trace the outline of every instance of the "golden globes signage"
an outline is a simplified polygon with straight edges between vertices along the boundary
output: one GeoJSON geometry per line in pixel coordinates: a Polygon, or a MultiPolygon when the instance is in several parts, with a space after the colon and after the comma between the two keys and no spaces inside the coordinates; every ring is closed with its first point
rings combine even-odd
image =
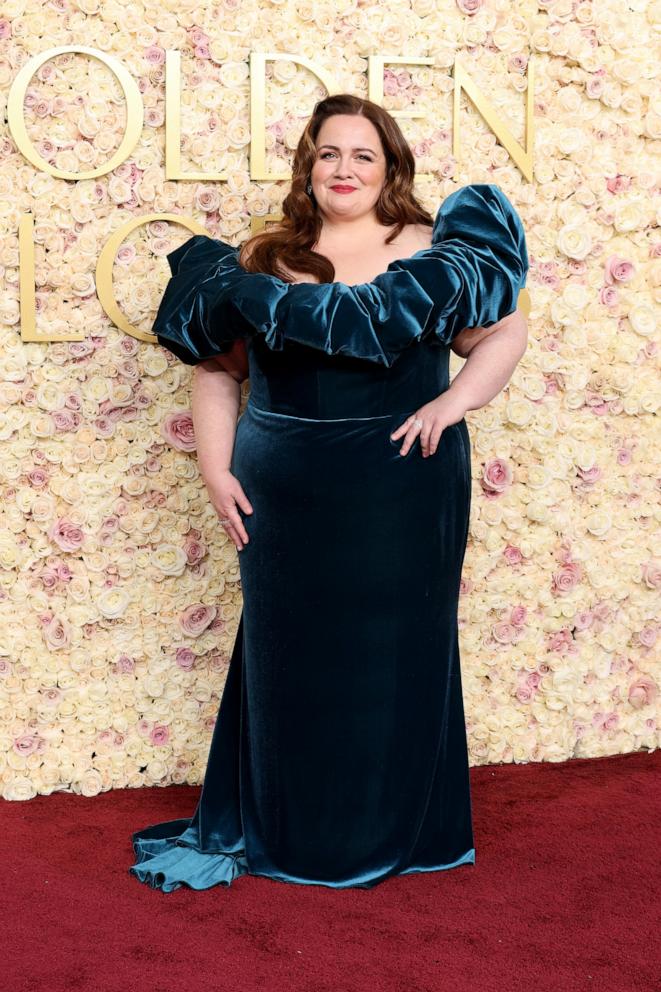
{"type": "MultiPolygon", "coordinates": [[[[8,96],[8,127],[20,152],[36,169],[65,180],[92,179],[109,173],[128,158],[139,141],[144,119],[143,104],[138,86],[121,62],[105,52],[85,46],[63,46],[46,50],[30,58],[17,74],[8,96]],[[47,61],[64,53],[79,53],[98,59],[113,73],[123,92],[127,110],[126,128],[120,145],[105,164],[89,171],[74,173],[56,168],[39,155],[29,137],[24,121],[23,106],[29,84],[36,71],[47,61]]],[[[462,91],[469,98],[527,180],[532,181],[534,82],[532,58],[528,64],[526,97],[524,146],[517,142],[491,102],[477,86],[459,62],[454,63],[453,116],[453,156],[460,161],[460,103],[462,91]]],[[[277,52],[250,53],[250,178],[261,181],[288,181],[290,176],[269,172],[266,167],[265,107],[266,103],[266,65],[269,60],[291,61],[313,73],[330,95],[343,91],[324,68],[304,56],[277,52]]],[[[208,234],[208,230],[192,219],[178,214],[158,213],[131,218],[108,239],[99,256],[95,274],[98,297],[105,312],[119,329],[143,342],[156,343],[156,338],[132,326],[120,311],[113,294],[112,269],[115,256],[124,239],[136,228],[155,221],[171,221],[182,225],[193,234],[208,234]]],[[[226,181],[228,176],[222,173],[182,172],[180,156],[181,120],[181,61],[179,51],[167,50],[165,66],[165,180],[226,181]]],[[[23,342],[81,341],[86,336],[74,332],[37,334],[35,315],[35,263],[32,214],[23,214],[19,221],[20,296],[21,338],[23,342]]],[[[382,105],[384,67],[391,64],[434,65],[434,59],[430,57],[367,55],[367,97],[382,105]]],[[[269,220],[279,221],[281,215],[271,214],[250,221],[253,234],[269,220]]],[[[424,112],[413,110],[392,110],[391,117],[422,117],[424,112]]],[[[419,178],[431,179],[430,174],[419,174],[419,178]]]]}

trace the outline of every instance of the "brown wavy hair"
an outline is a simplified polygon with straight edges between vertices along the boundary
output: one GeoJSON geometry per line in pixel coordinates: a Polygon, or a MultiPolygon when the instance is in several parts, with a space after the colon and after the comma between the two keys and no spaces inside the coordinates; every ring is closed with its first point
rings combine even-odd
{"type": "Polygon", "coordinates": [[[321,283],[334,281],[335,269],[329,258],[311,249],[321,234],[322,220],[313,195],[308,195],[306,188],[317,153],[315,142],[323,122],[332,115],[361,115],[369,119],[378,131],[386,159],[386,174],[383,188],[375,206],[377,220],[384,226],[396,225],[386,239],[387,244],[397,237],[405,225],[413,223],[433,225],[433,218],[419,203],[414,195],[415,159],[396,121],[379,105],[367,99],[346,93],[328,96],[317,103],[299,141],[293,158],[291,188],[282,205],[283,218],[277,228],[259,232],[242,245],[238,258],[240,265],[250,272],[263,272],[291,282],[287,271],[311,273],[321,283]]]}

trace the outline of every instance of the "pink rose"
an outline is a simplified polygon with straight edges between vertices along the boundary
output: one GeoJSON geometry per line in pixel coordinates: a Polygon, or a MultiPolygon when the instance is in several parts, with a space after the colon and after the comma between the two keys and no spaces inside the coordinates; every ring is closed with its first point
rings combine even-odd
{"type": "Polygon", "coordinates": [[[593,76],[588,79],[586,89],[587,96],[592,99],[599,99],[603,92],[604,84],[602,80],[593,76]]]}
{"type": "Polygon", "coordinates": [[[523,559],[522,553],[518,547],[507,545],[503,551],[503,555],[508,565],[517,565],[522,563],[523,559]]]}
{"type": "Polygon", "coordinates": [[[194,666],[196,660],[196,656],[192,650],[186,647],[179,647],[176,652],[175,659],[177,666],[184,671],[190,671],[194,666]]]}
{"type": "Polygon", "coordinates": [[[641,645],[646,648],[652,648],[656,643],[658,632],[656,625],[652,624],[648,624],[638,632],[638,639],[641,645]]]}
{"type": "Polygon", "coordinates": [[[173,411],[165,417],[161,427],[162,436],[170,443],[173,448],[183,451],[194,451],[196,446],[192,412],[188,410],[173,411]]]}
{"type": "Polygon", "coordinates": [[[391,96],[396,95],[399,89],[395,74],[392,69],[384,69],[383,80],[383,88],[384,94],[391,96]]]}
{"type": "Polygon", "coordinates": [[[200,27],[194,25],[189,32],[191,40],[194,46],[203,45],[208,45],[210,38],[200,27]]]}
{"type": "Polygon", "coordinates": [[[207,552],[206,545],[202,542],[193,538],[189,535],[184,543],[184,550],[186,554],[188,562],[191,565],[199,562],[203,559],[207,552]]]}
{"type": "Polygon", "coordinates": [[[617,289],[611,286],[605,286],[600,289],[599,294],[599,301],[605,306],[611,308],[615,306],[619,303],[620,295],[617,289]]]}
{"type": "Polygon", "coordinates": [[[510,465],[504,459],[496,458],[486,463],[483,470],[482,481],[482,485],[484,489],[493,493],[501,493],[511,485],[513,476],[510,465]]]}
{"type": "Polygon", "coordinates": [[[27,756],[32,754],[45,752],[46,747],[46,742],[44,738],[36,733],[22,735],[14,739],[13,744],[13,749],[22,756],[27,756]]]}
{"type": "Polygon", "coordinates": [[[50,650],[58,650],[64,648],[69,647],[71,639],[69,626],[65,622],[60,620],[56,617],[53,617],[43,625],[42,630],[43,636],[46,643],[50,650]]]}
{"type": "Polygon", "coordinates": [[[573,590],[582,577],[582,569],[579,563],[573,563],[567,564],[553,574],[552,579],[552,589],[554,593],[565,594],[573,590]]]}
{"type": "Polygon", "coordinates": [[[515,696],[520,703],[530,703],[536,694],[536,690],[524,683],[517,686],[515,692],[515,696]]]}
{"type": "Polygon", "coordinates": [[[509,58],[508,63],[508,69],[512,72],[525,73],[528,62],[528,59],[526,55],[522,53],[516,53],[509,58]]]}
{"type": "Polygon", "coordinates": [[[658,695],[658,686],[651,677],[644,675],[634,681],[629,687],[628,698],[629,702],[634,708],[639,709],[645,706],[653,704],[656,700],[658,695]]]}
{"type": "Polygon", "coordinates": [[[201,604],[196,604],[186,608],[180,618],[180,625],[183,631],[190,636],[196,637],[203,633],[213,622],[216,618],[218,612],[216,607],[212,607],[201,604]]]}
{"type": "Polygon", "coordinates": [[[577,649],[574,641],[569,630],[564,628],[551,634],[547,640],[548,646],[550,651],[561,654],[575,654],[577,649]]]}
{"type": "Polygon", "coordinates": [[[40,574],[40,580],[44,589],[53,589],[59,584],[59,578],[56,569],[51,567],[44,567],[40,574]]]}
{"type": "Polygon", "coordinates": [[[613,712],[605,714],[598,711],[592,718],[592,723],[594,727],[603,731],[609,731],[615,729],[619,722],[619,716],[613,712]]]}
{"type": "Polygon", "coordinates": [[[71,432],[78,424],[80,418],[77,417],[69,411],[63,410],[53,411],[51,415],[52,420],[56,429],[60,433],[71,432]]]}
{"type": "Polygon", "coordinates": [[[108,439],[114,436],[115,432],[115,426],[113,420],[110,418],[101,416],[96,418],[92,421],[96,430],[98,437],[102,439],[108,439]]]}
{"type": "Polygon", "coordinates": [[[95,349],[91,340],[68,343],[67,350],[71,358],[78,360],[85,358],[94,353],[95,349]]]}
{"type": "Polygon", "coordinates": [[[164,49],[157,45],[152,45],[145,49],[143,53],[143,59],[151,65],[159,65],[165,63],[165,53],[164,49]]]}
{"type": "Polygon", "coordinates": [[[642,564],[642,576],[645,583],[650,589],[656,589],[661,587],[661,562],[657,559],[652,559],[642,564]]]}
{"type": "Polygon", "coordinates": [[[59,518],[52,526],[48,532],[48,536],[53,542],[59,546],[62,551],[72,552],[80,549],[83,543],[84,535],[80,527],[74,524],[66,518],[59,518]]]}
{"type": "Polygon", "coordinates": [[[597,466],[594,465],[588,469],[580,467],[578,468],[577,473],[578,477],[584,482],[591,485],[601,479],[602,473],[601,469],[597,466]]]}
{"type": "Polygon", "coordinates": [[[521,627],[526,624],[528,611],[526,606],[522,605],[517,605],[512,608],[510,618],[512,625],[521,627]]]}
{"type": "Polygon", "coordinates": [[[225,629],[226,625],[226,621],[222,617],[219,612],[212,622],[209,627],[209,631],[214,632],[221,632],[225,629]]]}
{"type": "Polygon", "coordinates": [[[463,13],[471,16],[477,13],[483,5],[483,0],[456,0],[459,10],[463,13]]]}
{"type": "Polygon", "coordinates": [[[631,179],[630,177],[618,174],[617,176],[608,179],[606,184],[608,191],[614,194],[627,191],[631,185],[631,179]]]}
{"type": "Polygon", "coordinates": [[[135,660],[126,654],[121,654],[115,663],[114,668],[115,674],[130,674],[134,672],[135,668],[135,660]]]}
{"type": "Polygon", "coordinates": [[[505,622],[500,622],[493,625],[492,630],[493,637],[498,643],[507,644],[511,644],[514,639],[514,635],[515,631],[513,626],[509,623],[505,622]]]}
{"type": "Polygon", "coordinates": [[[607,285],[611,285],[615,282],[627,282],[631,280],[635,273],[635,266],[629,261],[616,255],[612,255],[606,260],[604,274],[604,280],[607,285]]]}
{"type": "Polygon", "coordinates": [[[169,741],[170,735],[169,727],[164,725],[155,725],[150,734],[150,741],[155,746],[160,746],[165,744],[169,741]]]}

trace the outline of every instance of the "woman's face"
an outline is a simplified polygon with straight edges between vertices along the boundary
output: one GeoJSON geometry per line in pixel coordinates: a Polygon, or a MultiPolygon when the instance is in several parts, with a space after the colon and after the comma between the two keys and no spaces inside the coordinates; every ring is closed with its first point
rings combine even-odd
{"type": "Polygon", "coordinates": [[[381,192],[386,175],[386,160],[379,133],[372,123],[363,116],[335,114],[324,121],[317,136],[316,145],[317,151],[311,174],[313,193],[320,211],[331,220],[357,217],[371,212],[381,192]],[[348,193],[335,186],[349,188],[348,193]]]}

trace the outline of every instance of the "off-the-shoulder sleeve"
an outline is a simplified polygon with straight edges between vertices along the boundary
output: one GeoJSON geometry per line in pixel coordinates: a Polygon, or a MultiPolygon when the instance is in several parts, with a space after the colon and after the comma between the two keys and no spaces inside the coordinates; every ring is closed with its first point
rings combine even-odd
{"type": "Polygon", "coordinates": [[[473,184],[462,188],[449,195],[440,207],[434,224],[432,257],[437,253],[443,267],[443,292],[448,297],[435,316],[431,332],[443,343],[448,344],[465,327],[489,327],[516,310],[519,293],[525,286],[529,265],[525,233],[520,216],[503,191],[494,184],[473,184]]]}
{"type": "Polygon", "coordinates": [[[245,326],[241,329],[228,322],[224,324],[216,319],[214,302],[217,289],[222,291],[231,280],[238,264],[236,260],[238,250],[226,243],[204,235],[194,235],[167,256],[171,277],[162,296],[152,329],[159,342],[186,364],[193,365],[229,350],[235,339],[247,333],[245,326]]]}
{"type": "Polygon", "coordinates": [[[476,184],[461,188],[446,198],[435,217],[431,247],[390,264],[387,270],[369,283],[350,286],[339,283],[318,285],[294,284],[282,308],[288,329],[296,312],[306,317],[295,328],[296,339],[314,347],[321,337],[324,350],[330,354],[343,353],[365,358],[390,366],[402,349],[421,338],[447,347],[462,328],[479,326],[488,327],[515,311],[520,290],[524,287],[529,266],[524,229],[520,217],[502,190],[493,184],[476,184]]]}
{"type": "Polygon", "coordinates": [[[351,286],[344,283],[288,283],[266,273],[249,273],[238,264],[238,249],[206,236],[194,236],[168,256],[173,274],[164,295],[153,327],[159,341],[190,365],[228,350],[235,339],[260,332],[272,350],[282,350],[288,340],[333,354],[342,354],[391,366],[403,349],[424,337],[444,346],[464,327],[489,326],[515,310],[529,265],[521,219],[503,192],[493,184],[465,186],[446,198],[435,217],[431,247],[394,262],[371,282],[351,286]]]}

